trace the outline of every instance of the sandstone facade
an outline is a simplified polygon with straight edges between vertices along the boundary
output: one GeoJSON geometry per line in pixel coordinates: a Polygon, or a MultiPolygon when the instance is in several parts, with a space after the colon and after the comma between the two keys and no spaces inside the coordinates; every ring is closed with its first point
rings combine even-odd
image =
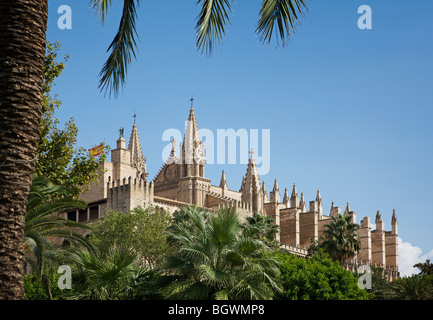
{"type": "MultiPolygon", "coordinates": [[[[314,200],[306,202],[303,194],[299,194],[294,183],[290,196],[286,187],[282,200],[277,178],[268,196],[265,183],[260,181],[254,158],[254,153],[251,149],[246,172],[242,179],[240,191],[230,190],[223,170],[219,185],[213,185],[205,175],[204,144],[201,140],[193,105],[189,113],[184,139],[176,151],[176,141],[172,141],[172,148],[170,156],[163,164],[153,180],[149,181],[146,166],[146,159],[143,155],[136,124],[133,125],[128,147],[122,133],[117,142],[116,149],[111,151],[111,161],[103,161],[100,168],[102,173],[98,181],[92,184],[83,197],[89,204],[87,209],[67,212],[68,219],[82,222],[101,219],[107,210],[125,211],[137,207],[160,206],[171,213],[186,204],[195,204],[213,210],[223,207],[235,208],[242,217],[258,214],[271,216],[280,227],[278,238],[282,248],[300,256],[305,256],[312,240],[319,240],[331,218],[341,214],[341,209],[332,203],[329,215],[324,215],[321,195],[319,189],[314,200]]],[[[355,268],[359,265],[374,265],[384,268],[390,281],[398,277],[398,225],[395,210],[392,216],[391,231],[385,231],[384,223],[379,212],[376,214],[374,231],[369,217],[362,218],[358,232],[361,242],[361,250],[353,261],[348,261],[348,268],[355,268]]],[[[356,214],[347,203],[344,213],[351,215],[356,224],[356,214]]]]}

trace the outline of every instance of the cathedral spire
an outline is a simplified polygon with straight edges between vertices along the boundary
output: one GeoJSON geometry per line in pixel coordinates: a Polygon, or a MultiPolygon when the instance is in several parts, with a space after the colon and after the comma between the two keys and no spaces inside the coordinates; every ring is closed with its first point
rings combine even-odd
{"type": "Polygon", "coordinates": [[[263,195],[261,187],[260,180],[257,169],[254,157],[254,152],[251,148],[250,156],[244,182],[240,192],[242,193],[241,198],[243,202],[252,204],[252,208],[254,212],[261,213],[263,210],[263,195]]]}
{"type": "Polygon", "coordinates": [[[320,190],[319,189],[317,190],[316,201],[321,202],[322,200],[321,193],[320,195],[320,190]]]}
{"type": "Polygon", "coordinates": [[[395,209],[393,209],[393,213],[391,222],[392,230],[392,234],[397,235],[398,233],[398,225],[395,209]]]}
{"type": "Polygon", "coordinates": [[[349,202],[347,202],[346,208],[344,213],[345,213],[347,214],[351,212],[350,205],[349,207],[349,202]]]}
{"type": "Polygon", "coordinates": [[[280,203],[281,199],[280,191],[278,185],[277,179],[275,179],[273,189],[270,193],[270,202],[275,203],[280,203]]]}
{"type": "Polygon", "coordinates": [[[316,197],[315,201],[319,204],[318,205],[319,214],[322,214],[323,212],[323,204],[321,195],[319,190],[318,188],[316,197]]]}
{"type": "Polygon", "coordinates": [[[298,196],[297,189],[295,184],[294,182],[292,190],[291,197],[296,197],[298,196]]]}
{"type": "Polygon", "coordinates": [[[392,219],[391,223],[393,224],[397,223],[397,221],[396,212],[394,208],[393,210],[392,219]]]}
{"type": "Polygon", "coordinates": [[[191,106],[185,130],[185,134],[182,149],[182,158],[184,159],[184,163],[189,164],[205,164],[204,153],[204,145],[200,137],[199,131],[195,114],[193,106],[193,98],[191,98],[191,106]]]}
{"type": "Polygon", "coordinates": [[[265,181],[263,181],[262,184],[262,186],[261,186],[265,201],[269,200],[268,199],[268,197],[267,190],[265,185],[265,181]]]}
{"type": "Polygon", "coordinates": [[[273,189],[273,191],[278,191],[276,190],[280,191],[279,190],[277,179],[275,179],[273,189]]]}
{"type": "Polygon", "coordinates": [[[290,200],[289,197],[287,188],[285,188],[285,192],[283,197],[283,201],[282,203],[284,204],[289,205],[290,200]]]}
{"type": "Polygon", "coordinates": [[[377,224],[380,220],[381,222],[381,215],[379,210],[378,209],[376,216],[376,222],[377,224]]]}
{"type": "Polygon", "coordinates": [[[245,176],[245,182],[243,188],[243,193],[258,192],[260,189],[260,178],[259,178],[257,169],[255,161],[253,154],[254,154],[254,152],[251,148],[250,155],[250,156],[247,169],[245,176]]]}
{"type": "Polygon", "coordinates": [[[140,141],[138,133],[137,126],[135,122],[135,114],[134,117],[134,122],[129,142],[128,149],[130,150],[131,156],[131,166],[136,168],[137,170],[137,177],[141,178],[145,178],[149,175],[146,171],[146,162],[144,159],[140,141]]]}
{"type": "Polygon", "coordinates": [[[296,187],[295,182],[293,185],[291,196],[290,203],[291,201],[291,208],[295,208],[299,206],[299,198],[296,187]]]}
{"type": "Polygon", "coordinates": [[[299,207],[301,211],[302,212],[306,212],[307,210],[306,204],[305,202],[304,195],[301,191],[301,196],[300,200],[299,207]]]}
{"type": "Polygon", "coordinates": [[[227,189],[228,187],[225,174],[224,170],[222,170],[222,173],[220,183],[220,187],[224,189],[227,189]]]}

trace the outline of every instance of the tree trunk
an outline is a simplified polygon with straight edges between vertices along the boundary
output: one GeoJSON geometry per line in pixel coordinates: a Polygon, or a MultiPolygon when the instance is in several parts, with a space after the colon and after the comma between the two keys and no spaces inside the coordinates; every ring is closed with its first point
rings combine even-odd
{"type": "Polygon", "coordinates": [[[24,272],[24,244],[23,239],[26,207],[28,194],[33,175],[39,135],[39,126],[41,111],[43,72],[43,65],[45,53],[48,7],[47,0],[1,0],[0,5],[0,299],[23,299],[23,291],[22,280],[24,272]]]}

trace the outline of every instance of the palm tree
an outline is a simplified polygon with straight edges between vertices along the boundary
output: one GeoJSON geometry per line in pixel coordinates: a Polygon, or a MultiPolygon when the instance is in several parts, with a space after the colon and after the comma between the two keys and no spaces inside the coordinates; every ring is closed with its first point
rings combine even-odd
{"type": "Polygon", "coordinates": [[[358,225],[352,222],[352,215],[344,213],[343,215],[339,214],[338,216],[331,217],[331,220],[324,231],[322,237],[322,241],[319,246],[325,250],[334,260],[338,261],[341,265],[346,261],[353,257],[360,249],[360,240],[357,233],[358,225]]]}
{"type": "Polygon", "coordinates": [[[263,216],[259,214],[255,214],[254,216],[246,218],[246,223],[242,227],[246,229],[245,232],[247,232],[252,236],[256,237],[264,242],[268,245],[274,248],[279,248],[279,243],[275,240],[275,236],[279,231],[279,226],[274,223],[274,219],[270,216],[263,216]]]}
{"type": "Polygon", "coordinates": [[[168,238],[171,244],[178,248],[177,253],[168,257],[164,271],[174,279],[163,291],[167,299],[215,299],[219,300],[234,299],[272,299],[274,290],[279,290],[280,287],[276,279],[279,272],[276,260],[270,255],[271,249],[263,242],[257,238],[251,236],[242,228],[236,213],[231,211],[221,210],[214,214],[208,213],[204,214],[195,207],[186,206],[179,214],[182,218],[175,221],[168,229],[168,238]]]}
{"type": "Polygon", "coordinates": [[[97,253],[86,250],[78,251],[73,255],[72,264],[72,276],[73,290],[67,297],[68,299],[91,300],[120,300],[133,299],[136,287],[140,285],[140,280],[146,277],[149,270],[145,267],[139,265],[137,257],[132,251],[113,246],[107,255],[102,256],[97,253]]]}
{"type": "Polygon", "coordinates": [[[24,272],[24,245],[23,238],[27,199],[35,166],[41,110],[43,73],[43,66],[45,55],[46,31],[48,8],[47,0],[16,0],[12,1],[1,1],[0,6],[0,138],[0,299],[23,299],[22,279],[24,272]]]}
{"type": "Polygon", "coordinates": [[[26,260],[31,266],[33,272],[41,281],[49,298],[52,299],[50,288],[48,281],[48,274],[51,269],[47,270],[49,265],[53,266],[53,263],[64,255],[61,247],[53,242],[53,239],[59,238],[65,240],[72,245],[83,246],[92,250],[93,248],[89,241],[79,233],[73,230],[78,229],[90,229],[89,226],[62,218],[58,214],[66,210],[86,207],[86,202],[72,198],[72,189],[65,186],[58,186],[53,184],[43,176],[39,176],[34,178],[28,197],[27,213],[25,219],[24,237],[26,245],[26,260]],[[50,263],[45,262],[50,259],[50,263]]]}
{"type": "MultiPolygon", "coordinates": [[[[109,90],[110,95],[117,96],[120,87],[124,85],[128,67],[133,57],[135,58],[136,40],[136,22],[137,14],[136,9],[141,0],[124,0],[123,12],[117,33],[107,50],[110,54],[101,71],[99,86],[101,90],[109,90]]],[[[256,31],[263,43],[269,44],[274,33],[284,46],[294,32],[300,16],[304,14],[306,7],[304,0],[263,0],[260,11],[256,31]]],[[[201,52],[211,56],[215,44],[219,44],[225,33],[226,24],[230,22],[229,15],[232,11],[231,9],[230,0],[198,0],[197,4],[200,9],[196,25],[196,46],[201,52]]],[[[108,9],[111,4],[111,0],[91,0],[91,4],[98,12],[103,24],[108,9]]]]}
{"type": "Polygon", "coordinates": [[[400,278],[390,284],[393,299],[404,300],[429,300],[433,299],[433,284],[431,278],[425,276],[411,275],[413,276],[400,278]]]}

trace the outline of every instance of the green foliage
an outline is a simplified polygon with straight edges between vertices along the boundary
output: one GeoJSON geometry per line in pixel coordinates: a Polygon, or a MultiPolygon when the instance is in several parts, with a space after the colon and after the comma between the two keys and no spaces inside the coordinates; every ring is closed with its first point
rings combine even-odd
{"type": "Polygon", "coordinates": [[[358,225],[352,222],[352,216],[348,214],[344,213],[344,215],[339,214],[337,217],[331,217],[331,220],[324,231],[322,237],[319,247],[323,249],[332,259],[337,261],[341,264],[354,257],[355,253],[360,250],[360,240],[357,233],[358,225]]]}
{"type": "Polygon", "coordinates": [[[140,279],[145,276],[148,271],[146,268],[140,265],[136,255],[132,251],[112,246],[106,255],[101,255],[91,251],[84,250],[76,252],[73,256],[72,269],[72,281],[73,291],[69,292],[66,298],[76,300],[120,300],[133,299],[136,291],[135,288],[140,283],[140,279]]]}
{"type": "Polygon", "coordinates": [[[47,296],[52,299],[51,287],[52,287],[51,281],[56,268],[67,253],[67,248],[61,247],[50,239],[63,239],[68,241],[72,245],[93,248],[84,236],[74,231],[78,229],[89,229],[85,225],[62,218],[58,214],[69,209],[82,208],[86,206],[85,202],[72,198],[72,192],[69,187],[53,185],[47,178],[40,176],[35,176],[29,194],[25,219],[24,235],[26,254],[26,262],[31,266],[33,274],[42,284],[47,296]]]}
{"type": "Polygon", "coordinates": [[[367,290],[369,292],[373,294],[375,300],[387,300],[391,299],[393,295],[390,289],[390,282],[386,279],[384,271],[384,269],[382,268],[371,266],[372,276],[372,288],[367,290]]]}
{"type": "Polygon", "coordinates": [[[274,219],[269,216],[264,216],[257,214],[253,216],[246,218],[246,224],[242,225],[243,228],[245,228],[244,234],[258,239],[262,241],[270,247],[276,250],[279,248],[279,243],[275,240],[275,236],[279,231],[279,226],[274,223],[274,219]]]}
{"type": "Polygon", "coordinates": [[[150,267],[154,267],[162,257],[169,249],[166,239],[165,231],[170,222],[170,215],[161,208],[151,207],[144,209],[138,207],[125,213],[122,213],[113,211],[106,214],[103,220],[94,223],[93,228],[93,232],[89,235],[92,241],[98,249],[101,255],[106,255],[109,251],[113,244],[124,249],[133,249],[139,259],[147,263],[150,267]]]}
{"type": "Polygon", "coordinates": [[[413,275],[400,278],[388,284],[387,291],[387,298],[394,300],[433,300],[433,275],[413,275]]]}
{"type": "Polygon", "coordinates": [[[23,279],[24,297],[25,300],[64,300],[66,291],[59,289],[57,282],[60,275],[56,275],[54,272],[49,275],[49,282],[50,289],[48,290],[50,294],[47,294],[46,285],[42,282],[40,278],[34,274],[29,275],[25,275],[23,279]]]}
{"type": "Polygon", "coordinates": [[[274,27],[278,27],[276,32],[277,38],[281,40],[284,46],[289,38],[290,39],[291,35],[294,31],[299,20],[299,16],[302,15],[306,7],[304,0],[264,0],[260,12],[260,19],[256,31],[261,37],[262,42],[269,44],[272,38],[274,31],[274,27]]]}
{"type": "Polygon", "coordinates": [[[413,266],[414,267],[419,269],[420,271],[419,275],[433,275],[433,262],[432,264],[428,258],[424,263],[418,263],[413,266]]]}
{"type": "Polygon", "coordinates": [[[300,300],[360,300],[371,299],[372,295],[363,290],[358,287],[357,279],[351,272],[344,269],[337,262],[332,260],[328,255],[320,251],[319,253],[307,258],[298,258],[294,255],[290,255],[284,252],[277,252],[275,255],[280,264],[280,280],[283,286],[283,291],[277,294],[277,299],[300,300]]]}
{"type": "Polygon", "coordinates": [[[163,289],[163,295],[169,299],[214,299],[218,300],[237,299],[247,300],[252,299],[264,300],[272,298],[275,290],[280,289],[276,278],[278,274],[277,262],[271,255],[272,250],[264,242],[248,233],[249,228],[241,228],[237,213],[230,211],[222,210],[214,214],[192,207],[187,206],[175,214],[174,222],[168,229],[168,238],[171,245],[178,249],[174,254],[168,256],[163,271],[173,281],[163,289]]]}
{"type": "MultiPolygon", "coordinates": [[[[53,98],[50,94],[56,78],[60,76],[65,67],[65,63],[70,57],[66,55],[63,62],[56,61],[60,46],[59,42],[47,44],[47,51],[44,63],[44,74],[43,91],[42,112],[40,124],[40,138],[38,144],[37,160],[35,171],[35,175],[43,175],[55,184],[68,186],[72,188],[75,196],[86,190],[87,186],[98,178],[100,173],[98,170],[100,161],[106,158],[105,154],[95,157],[90,156],[88,151],[83,148],[75,148],[77,138],[78,130],[73,118],[66,122],[64,128],[59,128],[59,121],[55,116],[55,111],[59,108],[61,104],[56,95],[53,98]]],[[[109,151],[106,145],[104,152],[109,151]]]]}

